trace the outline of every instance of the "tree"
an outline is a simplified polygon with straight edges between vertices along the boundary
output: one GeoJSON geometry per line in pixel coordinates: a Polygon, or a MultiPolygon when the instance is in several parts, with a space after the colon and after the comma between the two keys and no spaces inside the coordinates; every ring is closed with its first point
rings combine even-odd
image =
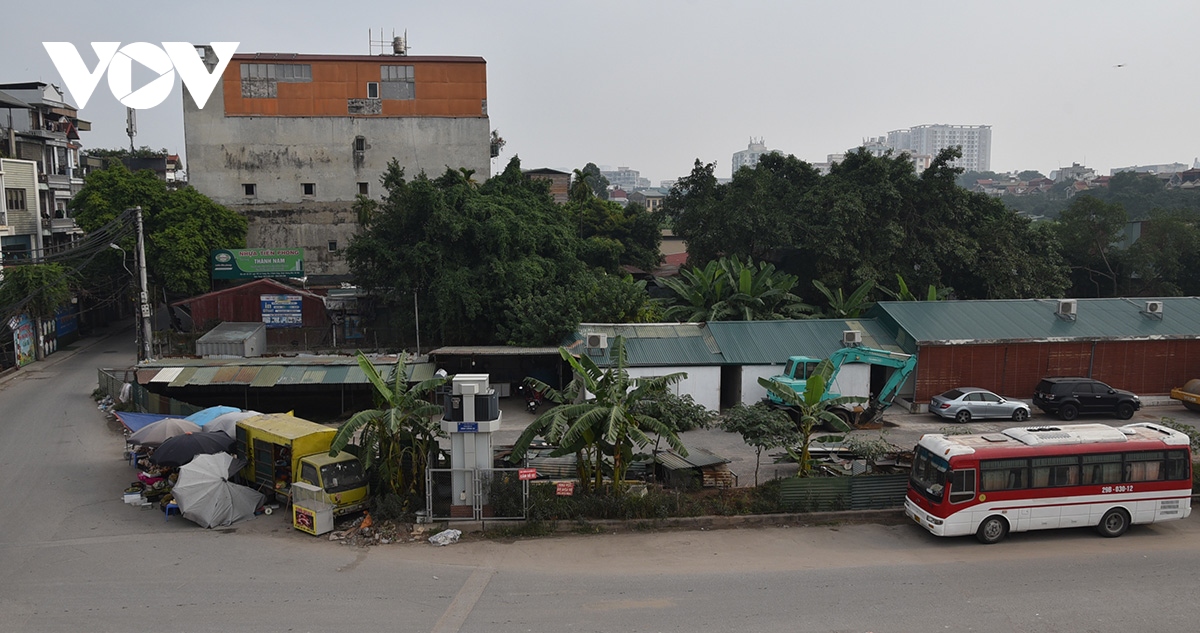
{"type": "Polygon", "coordinates": [[[574,171],[572,182],[572,193],[571,197],[573,201],[578,201],[587,193],[602,200],[609,200],[608,189],[610,182],[602,173],[598,166],[590,162],[581,169],[574,171]],[[576,192],[576,186],[581,188],[576,192]]]}
{"type": "Polygon", "coordinates": [[[821,314],[825,318],[845,319],[850,318],[857,318],[873,304],[867,298],[874,285],[872,281],[865,281],[848,296],[844,295],[841,287],[831,290],[818,280],[813,280],[814,285],[826,299],[828,308],[821,314]]]}
{"type": "Polygon", "coordinates": [[[1118,204],[1106,203],[1092,196],[1080,195],[1062,212],[1056,225],[1058,238],[1064,255],[1072,271],[1072,296],[1116,296],[1120,294],[1118,286],[1122,276],[1122,256],[1117,247],[1122,237],[1128,218],[1123,207],[1118,204]]]}
{"type": "Polygon", "coordinates": [[[739,404],[722,414],[721,428],[726,431],[740,434],[747,445],[754,447],[756,458],[754,476],[754,485],[758,486],[761,453],[766,450],[797,444],[800,440],[796,425],[785,412],[777,409],[773,410],[758,402],[749,407],[739,404]]]}
{"type": "Polygon", "coordinates": [[[772,263],[747,261],[743,263],[739,258],[722,258],[710,262],[703,268],[681,269],[679,277],[656,278],[656,284],[674,293],[665,303],[664,318],[690,322],[732,320],[767,320],[805,317],[813,309],[792,292],[797,284],[797,277],[777,271],[772,263]]]}
{"type": "Polygon", "coordinates": [[[358,455],[366,469],[374,472],[383,489],[376,491],[378,495],[397,495],[405,497],[405,506],[414,498],[423,498],[425,474],[431,454],[438,449],[438,438],[444,435],[434,417],[442,412],[442,408],[423,399],[446,382],[447,378],[434,378],[410,387],[406,381],[406,369],[402,358],[397,362],[386,380],[360,350],[357,356],[358,364],[374,388],[376,408],[358,412],[340,426],[331,444],[329,455],[335,456],[357,439],[359,450],[358,455]]]}
{"type": "Polygon", "coordinates": [[[1131,272],[1136,274],[1137,282],[1136,293],[1152,296],[1195,296],[1200,294],[1200,213],[1188,210],[1152,211],[1148,222],[1143,223],[1140,237],[1129,250],[1128,257],[1131,264],[1131,272]]]}
{"type": "MultiPolygon", "coordinates": [[[[619,497],[623,494],[627,469],[634,458],[634,449],[646,446],[651,441],[646,432],[655,433],[683,456],[688,455],[678,435],[670,425],[643,411],[645,401],[654,398],[672,384],[686,377],[685,373],[680,372],[652,378],[633,378],[629,376],[623,336],[616,336],[611,343],[610,352],[611,366],[602,370],[588,355],[577,358],[564,348],[560,348],[560,355],[572,368],[574,375],[565,392],[571,394],[592,394],[581,402],[561,404],[545,412],[532,422],[515,442],[512,460],[521,460],[533,439],[540,436],[559,446],[556,455],[573,453],[590,455],[594,460],[589,467],[590,483],[584,480],[585,487],[597,492],[603,491],[603,474],[608,470],[605,457],[611,459],[612,494],[619,497]]],[[[552,393],[559,401],[566,400],[543,383],[530,381],[534,388],[552,393]]]]}
{"type": "MultiPolygon", "coordinates": [[[[35,332],[40,332],[41,321],[54,318],[57,309],[67,303],[71,297],[71,286],[75,276],[74,272],[57,263],[45,263],[41,264],[26,264],[5,266],[0,281],[0,322],[5,322],[12,317],[26,312],[34,322],[35,332]]],[[[42,357],[41,345],[33,345],[37,359],[42,357]]]]}
{"type": "Polygon", "coordinates": [[[911,292],[906,282],[901,274],[897,272],[896,276],[899,288],[895,291],[883,286],[879,286],[878,289],[893,300],[900,301],[938,301],[945,300],[952,291],[949,287],[940,289],[931,284],[928,288],[926,295],[920,298],[911,292]]]}
{"type": "MultiPolygon", "coordinates": [[[[96,231],[132,207],[142,206],[146,239],[147,274],[152,284],[175,296],[189,296],[208,291],[210,287],[209,255],[212,249],[244,248],[247,226],[245,218],[213,201],[192,188],[171,190],[148,169],[132,174],[121,162],[111,161],[106,168],[90,173],[82,190],[71,200],[72,215],[81,228],[88,232],[96,231]]],[[[128,251],[133,251],[135,238],[130,236],[118,243],[128,251]]]]}
{"type": "Polygon", "coordinates": [[[504,171],[475,187],[459,170],[450,169],[434,180],[422,174],[409,182],[394,160],[383,176],[385,196],[346,250],[351,270],[360,283],[397,311],[397,330],[412,332],[412,294],[417,293],[423,326],[437,331],[422,331],[422,339],[445,344],[499,344],[554,345],[581,320],[592,320],[595,303],[574,303],[598,287],[609,289],[631,316],[637,313],[645,292],[618,274],[618,258],[596,268],[583,259],[588,241],[579,239],[577,225],[550,197],[547,183],[521,173],[519,158],[512,158],[504,171]],[[618,293],[615,284],[625,284],[618,293]]]}
{"type": "Polygon", "coordinates": [[[798,476],[805,477],[811,472],[812,464],[809,449],[816,430],[822,426],[826,426],[840,432],[848,432],[851,428],[829,409],[840,405],[865,402],[865,398],[850,396],[843,396],[822,401],[826,391],[826,385],[833,372],[832,364],[826,359],[819,362],[813,373],[807,380],[804,393],[798,394],[790,388],[771,379],[759,378],[757,382],[777,397],[791,410],[800,436],[798,460],[799,467],[798,476]]]}

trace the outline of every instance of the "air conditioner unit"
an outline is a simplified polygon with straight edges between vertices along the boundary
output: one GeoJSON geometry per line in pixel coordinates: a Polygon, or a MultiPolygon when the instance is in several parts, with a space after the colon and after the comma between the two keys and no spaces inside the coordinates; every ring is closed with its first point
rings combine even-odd
{"type": "Polygon", "coordinates": [[[845,330],[843,333],[843,345],[854,345],[861,344],[862,340],[862,333],[858,330],[845,330]]]}
{"type": "Polygon", "coordinates": [[[1058,302],[1057,314],[1064,317],[1073,318],[1076,316],[1077,308],[1077,301],[1074,299],[1063,299],[1058,302]]]}
{"type": "Polygon", "coordinates": [[[586,336],[585,347],[592,349],[606,349],[608,346],[608,342],[607,335],[602,333],[588,333],[586,336]]]}
{"type": "Polygon", "coordinates": [[[1145,312],[1150,315],[1162,315],[1163,311],[1163,301],[1146,301],[1145,312]]]}

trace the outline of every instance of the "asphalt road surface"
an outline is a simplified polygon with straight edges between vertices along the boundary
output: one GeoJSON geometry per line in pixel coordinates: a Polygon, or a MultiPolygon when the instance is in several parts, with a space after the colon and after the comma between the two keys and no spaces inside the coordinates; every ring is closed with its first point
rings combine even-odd
{"type": "Polygon", "coordinates": [[[1200,518],[1133,528],[1120,539],[1103,539],[1088,529],[1016,534],[996,546],[981,546],[972,539],[936,539],[914,525],[855,525],[573,536],[503,542],[472,537],[442,549],[418,542],[358,549],[292,531],[280,513],[221,530],[204,530],[188,521],[123,504],[119,498],[133,471],[120,458],[122,443],[90,401],[97,366],[130,363],[133,349],[124,333],[59,360],[36,364],[0,386],[0,619],[0,631],[393,631],[412,632],[705,631],[873,632],[952,631],[1195,631],[1200,629],[1200,609],[1194,597],[1200,566],[1200,518]]]}

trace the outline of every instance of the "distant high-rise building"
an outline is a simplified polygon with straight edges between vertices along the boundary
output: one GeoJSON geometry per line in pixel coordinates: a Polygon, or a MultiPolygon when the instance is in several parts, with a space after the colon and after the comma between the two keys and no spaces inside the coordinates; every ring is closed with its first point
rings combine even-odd
{"type": "Polygon", "coordinates": [[[731,175],[734,174],[743,167],[755,168],[762,156],[769,153],[778,153],[778,150],[770,150],[766,147],[764,138],[755,139],[752,137],[746,150],[735,152],[732,156],[732,166],[731,175]]]}
{"type": "Polygon", "coordinates": [[[640,177],[640,171],[631,169],[626,166],[620,166],[615,170],[606,170],[601,167],[601,175],[608,180],[610,187],[614,187],[622,189],[629,192],[642,188],[646,188],[650,186],[650,179],[640,177]]]}
{"type": "Polygon", "coordinates": [[[934,156],[943,149],[956,146],[961,148],[962,157],[952,162],[952,166],[960,167],[967,171],[990,171],[991,130],[989,125],[971,126],[937,124],[916,126],[909,129],[890,131],[887,136],[886,145],[897,151],[906,151],[912,154],[934,156]]]}

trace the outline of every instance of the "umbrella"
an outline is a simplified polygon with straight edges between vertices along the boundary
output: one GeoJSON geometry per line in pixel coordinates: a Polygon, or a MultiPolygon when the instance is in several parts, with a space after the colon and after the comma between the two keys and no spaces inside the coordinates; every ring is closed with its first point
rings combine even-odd
{"type": "Polygon", "coordinates": [[[212,433],[194,432],[169,438],[160,445],[149,458],[151,462],[160,466],[171,468],[185,465],[198,455],[219,453],[230,451],[235,443],[234,439],[222,433],[212,433]]]}
{"type": "Polygon", "coordinates": [[[236,437],[236,423],[241,420],[251,417],[261,415],[261,413],[253,411],[238,411],[220,415],[204,425],[203,432],[222,432],[231,437],[236,437]]]}
{"type": "Polygon", "coordinates": [[[136,444],[156,446],[171,438],[188,433],[200,432],[201,428],[194,423],[181,418],[167,418],[151,423],[131,435],[127,441],[136,444]]]}
{"type": "Polygon", "coordinates": [[[198,455],[189,463],[181,467],[178,479],[171,491],[183,517],[207,528],[230,525],[238,521],[253,518],[256,511],[265,501],[265,495],[247,487],[232,483],[229,479],[236,466],[233,456],[226,453],[198,455]]]}
{"type": "Polygon", "coordinates": [[[178,416],[166,414],[113,411],[114,416],[121,422],[130,433],[135,433],[150,424],[164,419],[175,418],[182,418],[182,416],[178,416]]]}
{"type": "Polygon", "coordinates": [[[241,410],[230,406],[218,405],[201,410],[184,418],[202,427],[217,417],[227,413],[237,412],[241,410]]]}

